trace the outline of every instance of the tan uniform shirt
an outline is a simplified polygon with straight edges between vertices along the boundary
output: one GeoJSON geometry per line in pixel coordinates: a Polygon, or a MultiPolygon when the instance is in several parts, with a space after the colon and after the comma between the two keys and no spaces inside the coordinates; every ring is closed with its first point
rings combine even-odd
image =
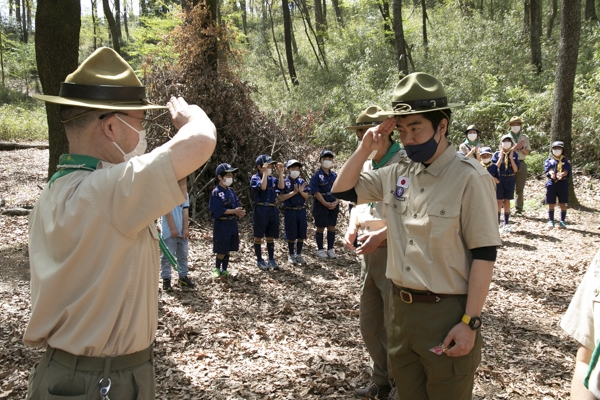
{"type": "Polygon", "coordinates": [[[496,188],[491,176],[476,160],[457,155],[453,146],[449,146],[427,169],[421,162],[398,163],[378,170],[362,173],[355,188],[359,203],[383,200],[383,212],[388,228],[388,256],[386,276],[397,285],[417,290],[427,290],[442,294],[467,294],[469,277],[472,259],[470,249],[489,246],[501,246],[501,241],[497,227],[496,188]]]}
{"type": "Polygon", "coordinates": [[[521,161],[525,159],[526,155],[526,154],[523,153],[522,149],[523,149],[527,150],[530,152],[531,150],[530,141],[527,135],[526,135],[522,133],[518,136],[517,135],[516,144],[517,144],[521,141],[523,141],[523,148],[518,150],[517,149],[518,159],[521,161]]]}
{"type": "Polygon", "coordinates": [[[158,275],[159,259],[158,236],[154,220],[185,201],[177,182],[172,166],[168,149],[159,148],[150,153],[116,165],[100,162],[96,171],[78,170],[54,181],[51,186],[43,191],[31,215],[29,230],[29,244],[31,275],[31,317],[24,335],[24,344],[34,347],[51,346],[76,355],[102,357],[128,354],[145,349],[153,342],[158,320],[158,275]]]}

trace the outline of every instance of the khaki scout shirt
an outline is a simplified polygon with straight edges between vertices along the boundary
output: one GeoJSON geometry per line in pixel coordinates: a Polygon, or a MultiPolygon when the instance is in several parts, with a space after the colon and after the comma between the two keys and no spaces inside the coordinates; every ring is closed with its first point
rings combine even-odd
{"type": "Polygon", "coordinates": [[[527,155],[523,153],[522,149],[524,149],[529,151],[530,152],[531,150],[530,141],[527,135],[520,133],[521,134],[517,136],[515,144],[517,144],[521,141],[523,141],[523,148],[516,151],[518,156],[518,158],[520,161],[524,160],[527,155]]]}
{"type": "Polygon", "coordinates": [[[388,232],[387,238],[388,252],[386,276],[397,285],[417,290],[427,290],[441,294],[467,294],[472,259],[470,249],[502,245],[497,228],[497,207],[494,183],[491,176],[476,160],[457,155],[453,146],[449,146],[427,169],[423,164],[414,162],[400,163],[373,171],[362,173],[355,188],[359,203],[383,200],[383,213],[387,220],[388,232]]]}
{"type": "Polygon", "coordinates": [[[168,149],[158,148],[152,152],[117,165],[100,162],[96,171],[78,170],[56,180],[41,195],[31,215],[29,230],[29,243],[31,278],[31,317],[24,335],[24,344],[34,347],[51,346],[76,355],[103,357],[133,353],[149,347],[154,340],[158,318],[158,276],[159,258],[158,233],[153,221],[185,201],[174,174],[168,149]]]}

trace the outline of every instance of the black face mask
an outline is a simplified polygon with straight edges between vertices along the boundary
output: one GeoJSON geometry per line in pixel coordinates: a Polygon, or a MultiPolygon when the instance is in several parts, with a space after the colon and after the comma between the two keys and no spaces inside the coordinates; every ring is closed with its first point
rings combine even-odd
{"type": "Polygon", "coordinates": [[[435,154],[437,150],[439,143],[434,138],[436,133],[435,131],[431,138],[427,141],[421,144],[415,145],[405,145],[404,148],[408,157],[413,161],[420,163],[423,163],[431,159],[435,154]]]}

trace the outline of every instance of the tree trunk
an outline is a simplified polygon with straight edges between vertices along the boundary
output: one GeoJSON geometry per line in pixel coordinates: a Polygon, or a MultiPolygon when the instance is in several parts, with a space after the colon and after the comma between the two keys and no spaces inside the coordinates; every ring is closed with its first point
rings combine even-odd
{"type": "Polygon", "coordinates": [[[127,43],[128,42],[130,41],[130,36],[128,26],[128,13],[127,0],[124,0],[123,3],[123,26],[125,30],[127,43]]]}
{"type": "MultiPolygon", "coordinates": [[[[561,0],[561,7],[560,38],[558,61],[555,78],[555,83],[552,112],[551,135],[553,141],[560,140],[564,142],[564,155],[571,160],[572,150],[572,119],[573,109],[574,87],[581,30],[581,0],[561,0]]],[[[576,206],[579,204],[574,191],[572,176],[569,180],[569,203],[576,206]]]]}
{"type": "Polygon", "coordinates": [[[20,28],[21,24],[21,1],[23,0],[15,0],[15,15],[17,24],[20,28]]]}
{"type": "Polygon", "coordinates": [[[393,24],[395,39],[397,58],[398,56],[398,69],[400,77],[402,77],[408,74],[408,61],[406,51],[406,43],[403,30],[402,15],[402,0],[393,0],[393,24]]]}
{"type": "MultiPolygon", "coordinates": [[[[79,0],[38,0],[35,19],[36,33],[35,47],[37,67],[44,94],[51,95],[59,95],[60,83],[64,81],[67,75],[76,70],[78,63],[79,37],[81,25],[81,6],[79,0]]],[[[63,125],[60,121],[59,105],[46,103],[50,155],[48,171],[48,179],[55,173],[59,157],[62,153],[68,153],[68,143],[63,125]]]]}
{"type": "Polygon", "coordinates": [[[3,32],[3,26],[0,25],[0,65],[2,82],[2,86],[5,87],[5,75],[4,62],[3,41],[2,36],[4,35],[3,32]]]}
{"type": "Polygon", "coordinates": [[[585,19],[588,20],[597,21],[598,19],[595,9],[595,0],[585,0],[585,19]]]}
{"type": "Polygon", "coordinates": [[[317,42],[320,48],[323,49],[324,45],[324,35],[326,28],[324,23],[324,19],[321,0],[315,0],[314,4],[315,10],[315,23],[317,42]]]}
{"type": "Polygon", "coordinates": [[[426,61],[428,57],[428,47],[427,26],[427,13],[425,0],[421,0],[422,12],[422,27],[423,37],[424,55],[426,61]]]}
{"type": "Polygon", "coordinates": [[[28,36],[27,15],[27,6],[26,4],[27,0],[22,0],[22,4],[21,8],[22,16],[21,21],[22,27],[21,27],[23,34],[23,43],[28,43],[28,36]]]}
{"type": "Polygon", "coordinates": [[[288,69],[293,86],[299,84],[296,73],[294,65],[293,53],[292,44],[292,27],[290,11],[288,0],[282,0],[282,5],[284,28],[284,33],[286,56],[288,69]]]}
{"type": "Polygon", "coordinates": [[[102,0],[103,7],[105,16],[108,23],[114,50],[118,53],[121,54],[119,37],[118,33],[115,19],[113,14],[110,8],[108,0],[102,0]]]}
{"type": "Polygon", "coordinates": [[[317,34],[313,28],[310,18],[309,10],[305,0],[299,0],[299,9],[301,12],[307,38],[311,46],[320,67],[324,66],[327,70],[327,66],[324,54],[318,42],[318,38],[317,34]],[[314,46],[310,36],[309,29],[317,41],[317,50],[314,46]]]}
{"type": "Polygon", "coordinates": [[[115,9],[114,8],[115,22],[116,30],[120,46],[123,45],[122,35],[121,22],[121,13],[120,0],[113,0],[115,9]]]}
{"type": "Polygon", "coordinates": [[[147,4],[146,0],[140,0],[139,5],[140,11],[139,9],[140,15],[141,16],[147,16],[148,12],[147,4]]]}
{"type": "Polygon", "coordinates": [[[14,6],[15,0],[9,0],[8,4],[9,10],[9,17],[11,17],[13,16],[14,6]]]}
{"type": "Polygon", "coordinates": [[[274,44],[278,58],[278,64],[284,80],[285,85],[289,93],[289,91],[290,91],[282,61],[281,56],[277,42],[275,34],[274,23],[272,13],[272,2],[268,2],[268,9],[272,36],[274,44]]]}
{"type": "Polygon", "coordinates": [[[344,27],[343,17],[341,8],[339,6],[339,0],[332,0],[332,3],[336,17],[336,19],[340,27],[344,27]]]}
{"type": "Polygon", "coordinates": [[[530,33],[531,59],[532,64],[535,68],[537,74],[539,75],[542,70],[541,36],[542,34],[542,0],[530,0],[530,14],[531,18],[530,33]]]}
{"type": "Polygon", "coordinates": [[[523,35],[525,35],[529,32],[531,19],[530,12],[530,0],[524,0],[524,18],[523,23],[524,21],[523,30],[523,35]]]}
{"type": "Polygon", "coordinates": [[[243,31],[245,36],[245,40],[248,45],[249,43],[248,35],[247,18],[247,8],[246,1],[244,0],[240,0],[240,5],[242,13],[242,17],[243,31]]]}
{"type": "Polygon", "coordinates": [[[98,46],[97,45],[97,0],[91,0],[91,13],[93,29],[93,46],[94,50],[96,50],[98,46]]]}
{"type": "Polygon", "coordinates": [[[378,3],[378,7],[382,16],[384,22],[383,23],[384,36],[389,39],[393,46],[393,42],[392,29],[390,26],[391,18],[389,3],[387,0],[380,0],[378,3]]]}
{"type": "Polygon", "coordinates": [[[554,23],[558,10],[558,0],[552,0],[551,10],[551,14],[548,21],[548,24],[546,36],[549,40],[551,38],[554,25],[554,23]]]}

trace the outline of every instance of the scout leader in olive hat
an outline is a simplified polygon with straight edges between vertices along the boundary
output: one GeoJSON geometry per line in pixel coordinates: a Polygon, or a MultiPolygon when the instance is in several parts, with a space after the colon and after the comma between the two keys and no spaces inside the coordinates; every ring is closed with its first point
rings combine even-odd
{"type": "Polygon", "coordinates": [[[381,107],[374,105],[375,106],[370,106],[361,112],[357,118],[355,125],[345,127],[345,129],[350,130],[359,130],[364,129],[365,131],[371,127],[376,126],[387,119],[389,115],[381,115],[384,111],[381,107]]]}

